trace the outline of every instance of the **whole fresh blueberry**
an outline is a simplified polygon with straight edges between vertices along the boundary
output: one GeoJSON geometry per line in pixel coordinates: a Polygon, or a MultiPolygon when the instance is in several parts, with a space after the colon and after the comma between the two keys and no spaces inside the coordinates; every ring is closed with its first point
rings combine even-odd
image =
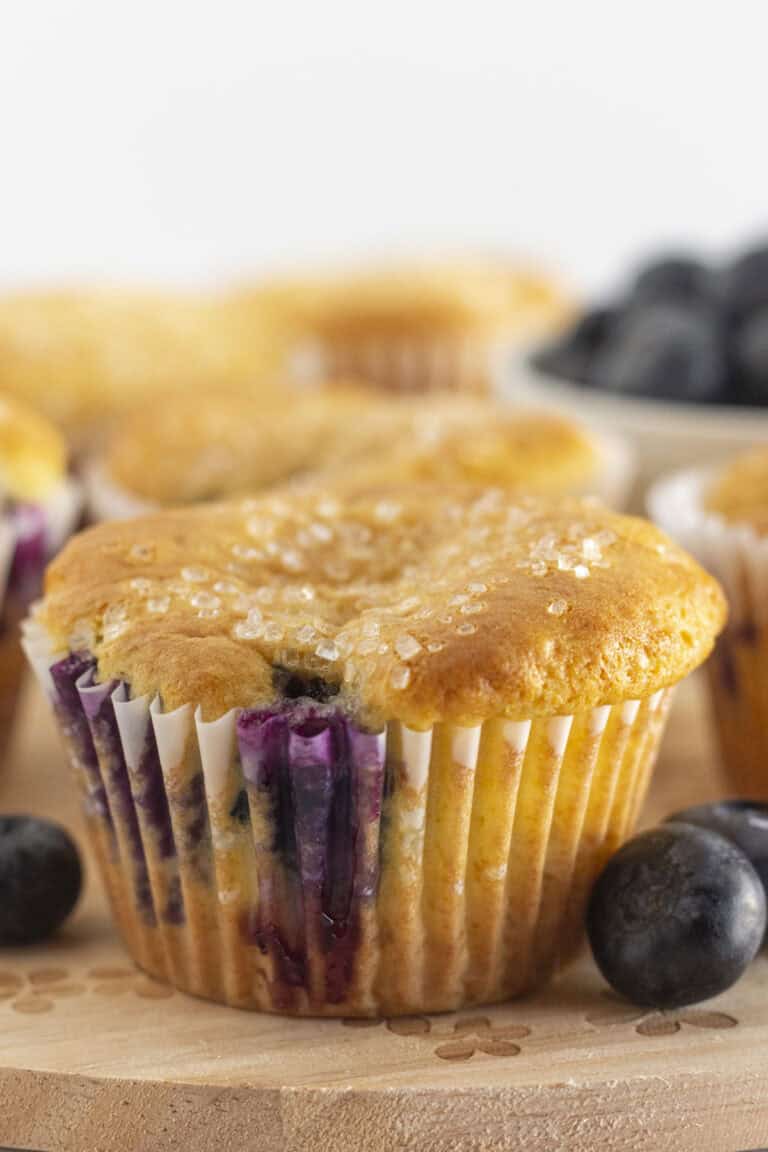
{"type": "Polygon", "coordinates": [[[735,364],[742,389],[747,399],[753,403],[762,404],[768,403],[768,305],[752,313],[735,334],[733,339],[735,364]]]}
{"type": "Polygon", "coordinates": [[[747,319],[752,313],[768,306],[768,241],[752,248],[741,255],[724,270],[722,278],[722,288],[725,305],[730,316],[738,324],[747,319]]]}
{"type": "Polygon", "coordinates": [[[691,807],[669,816],[669,821],[691,824],[708,829],[725,837],[737,846],[748,857],[768,892],[768,804],[759,801],[733,800],[691,807]]]}
{"type": "Polygon", "coordinates": [[[760,879],[744,853],[720,834],[690,824],[670,823],[629,840],[609,861],[593,888],[587,918],[587,930],[595,959],[604,977],[618,993],[639,1004],[670,1009],[704,1000],[723,992],[739,979],[760,948],[766,928],[766,896],[760,879]]]}
{"type": "Polygon", "coordinates": [[[585,384],[589,382],[592,361],[597,350],[603,342],[619,314],[617,308],[597,307],[586,312],[555,342],[551,343],[534,355],[532,364],[540,370],[570,381],[585,384]]]}
{"type": "Polygon", "coordinates": [[[82,884],[82,869],[77,848],[65,829],[54,823],[24,815],[0,815],[0,945],[17,945],[38,942],[53,934],[72,911],[78,899],[82,884]]]}
{"type": "Polygon", "coordinates": [[[611,332],[593,361],[592,384],[605,390],[634,395],[693,402],[713,402],[724,389],[727,376],[727,362],[724,338],[716,313],[709,307],[669,303],[628,310],[611,332]]]}
{"type": "Polygon", "coordinates": [[[682,253],[661,256],[646,264],[638,273],[630,292],[630,305],[635,306],[677,301],[682,302],[711,299],[715,282],[710,268],[696,257],[682,253]]]}

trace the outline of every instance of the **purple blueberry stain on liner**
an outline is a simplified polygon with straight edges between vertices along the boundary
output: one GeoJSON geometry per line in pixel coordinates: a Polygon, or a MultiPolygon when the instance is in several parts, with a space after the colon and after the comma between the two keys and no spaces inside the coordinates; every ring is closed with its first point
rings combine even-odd
{"type": "Polygon", "coordinates": [[[305,895],[314,901],[320,900],[326,872],[327,835],[334,789],[334,766],[339,761],[339,749],[336,745],[332,724],[326,721],[309,720],[302,722],[289,731],[287,750],[298,866],[305,895]]]}
{"type": "MultiPolygon", "coordinates": [[[[133,876],[137,905],[148,924],[156,924],[156,917],[137,808],[142,808],[156,838],[161,858],[172,861],[176,852],[157,746],[151,724],[147,725],[145,744],[132,786],[122,748],[112,696],[119,682],[93,685],[96,660],[85,653],[75,653],[54,664],[50,670],[56,691],[55,708],[88,780],[88,805],[108,823],[115,853],[119,851],[110,799],[122,821],[133,858],[133,876]],[[105,787],[98,752],[108,772],[109,788],[105,787]]],[[[180,880],[177,874],[170,878],[168,896],[162,914],[163,921],[173,924],[183,923],[185,918],[180,880]]]]}
{"type": "Polygon", "coordinates": [[[88,722],[100,765],[107,780],[107,791],[115,810],[114,815],[122,823],[132,856],[133,880],[137,904],[148,924],[155,925],[156,919],[149,875],[139,821],[114,709],[112,695],[118,685],[115,680],[90,687],[78,686],[78,693],[84,713],[88,722]]]}
{"type": "MultiPolygon", "coordinates": [[[[251,909],[245,915],[242,926],[242,935],[246,943],[256,946],[263,955],[269,955],[274,963],[278,984],[288,989],[307,987],[307,979],[306,956],[304,950],[293,950],[287,945],[280,928],[256,909],[251,909]]],[[[281,995],[279,987],[274,990],[276,1004],[287,1008],[290,1002],[290,996],[281,995]]]]}
{"type": "MultiPolygon", "coordinates": [[[[275,708],[242,710],[236,718],[237,744],[245,787],[234,796],[230,817],[247,828],[255,804],[264,817],[262,843],[254,839],[259,887],[257,905],[244,911],[241,920],[242,938],[272,959],[275,998],[289,1004],[296,988],[309,988],[310,956],[325,956],[325,999],[331,1003],[343,1001],[353,979],[363,910],[375,898],[380,870],[381,826],[385,786],[384,736],[359,730],[338,708],[304,697],[275,708]]],[[[108,817],[110,799],[131,846],[137,905],[151,918],[154,911],[136,806],[140,806],[155,834],[161,858],[172,860],[177,850],[154,732],[150,723],[140,763],[131,780],[127,771],[112,700],[115,683],[93,686],[95,660],[77,653],[50,669],[57,689],[59,711],[82,760],[102,786],[99,759],[110,783],[103,802],[108,817]]],[[[206,845],[205,859],[212,864],[204,777],[198,772],[173,801],[182,815],[184,855],[194,866],[202,843],[206,845]]],[[[185,919],[179,874],[171,878],[162,921],[177,924],[185,919]]],[[[212,867],[201,877],[210,884],[212,867]]]]}
{"type": "Polygon", "coordinates": [[[150,721],[146,727],[144,742],[139,762],[129,779],[134,804],[140,809],[155,841],[160,858],[167,862],[169,871],[167,895],[159,916],[163,923],[178,926],[186,920],[180,876],[178,870],[177,851],[157,743],[153,726],[150,721]]]}
{"type": "Polygon", "coordinates": [[[157,743],[151,722],[146,729],[145,740],[138,766],[134,773],[133,787],[134,801],[143,811],[146,819],[154,834],[161,859],[168,860],[176,856],[176,849],[157,743]]]}
{"type": "Polygon", "coordinates": [[[167,899],[161,914],[162,921],[167,924],[178,926],[185,922],[185,912],[180,877],[176,872],[169,880],[167,899]]]}
{"type": "Polygon", "coordinates": [[[196,874],[197,880],[204,884],[211,884],[213,875],[212,846],[203,772],[197,772],[179,790],[174,792],[173,804],[181,819],[181,837],[183,850],[196,874]]]}
{"type": "Polygon", "coordinates": [[[29,602],[39,594],[42,577],[47,557],[47,538],[45,516],[42,508],[37,505],[25,503],[16,503],[11,506],[9,513],[15,534],[16,542],[10,570],[9,588],[25,602],[29,602]]]}
{"type": "Polygon", "coordinates": [[[237,718],[237,739],[241,764],[251,808],[263,810],[268,828],[268,840],[254,842],[257,864],[258,886],[258,906],[248,911],[244,918],[242,929],[245,939],[270,958],[274,973],[273,997],[284,1007],[289,1007],[293,988],[307,986],[306,942],[304,936],[303,894],[298,876],[293,802],[287,765],[288,731],[287,716],[266,710],[245,710],[237,718]]]}
{"type": "Polygon", "coordinates": [[[299,972],[308,973],[306,954],[310,937],[326,956],[326,997],[329,1002],[341,1002],[353,977],[361,907],[375,896],[379,870],[378,836],[370,837],[369,826],[378,829],[384,782],[383,740],[379,737],[355,728],[341,712],[290,704],[279,711],[246,710],[237,718],[238,741],[245,780],[256,798],[266,799],[273,831],[272,851],[290,884],[298,880],[295,902],[303,906],[303,965],[298,964],[298,947],[286,948],[285,935],[296,936],[295,924],[284,926],[272,890],[263,893],[258,937],[264,952],[269,951],[282,978],[293,984],[299,972]]]}
{"type": "Polygon", "coordinates": [[[114,828],[106,791],[101,777],[98,758],[89,726],[78,694],[77,683],[85,677],[93,674],[96,664],[94,659],[81,653],[73,653],[51,666],[50,671],[56,694],[54,705],[61,726],[74,755],[86,778],[87,804],[90,811],[105,821],[114,840],[114,828]]]}
{"type": "Polygon", "coordinates": [[[383,740],[373,734],[365,733],[346,721],[343,725],[346,753],[335,789],[332,816],[327,839],[327,872],[324,914],[329,918],[331,948],[327,964],[327,997],[330,1002],[342,1002],[353,976],[356,951],[359,941],[362,910],[375,898],[378,883],[380,823],[384,782],[383,740]]]}

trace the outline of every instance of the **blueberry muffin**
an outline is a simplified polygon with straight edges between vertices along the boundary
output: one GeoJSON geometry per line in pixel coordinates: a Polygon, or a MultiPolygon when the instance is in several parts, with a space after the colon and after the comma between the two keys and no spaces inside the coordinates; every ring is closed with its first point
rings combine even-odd
{"type": "Polygon", "coordinates": [[[695,472],[680,473],[658,483],[649,494],[649,506],[654,519],[693,552],[722,583],[729,602],[729,622],[707,667],[713,708],[727,781],[735,794],[768,800],[768,767],[765,754],[765,734],[768,721],[768,619],[766,612],[768,581],[768,447],[761,447],[740,457],[727,466],[695,472]]]}
{"type": "Polygon", "coordinates": [[[360,388],[337,386],[331,391],[303,396],[291,403],[283,396],[252,398],[212,395],[154,405],[150,420],[144,407],[125,423],[101,458],[88,469],[89,499],[94,519],[109,519],[139,513],[162,505],[187,504],[257,493],[278,484],[322,476],[358,485],[390,481],[496,484],[510,490],[599,495],[611,503],[621,503],[631,472],[629,454],[618,439],[588,431],[574,420],[551,413],[514,409],[485,398],[442,394],[425,403],[422,398],[382,398],[360,388]]]}
{"type": "Polygon", "coordinates": [[[91,835],[122,934],[137,963],[184,990],[244,1007],[303,1015],[376,1015],[439,1011],[516,996],[539,983],[571,955],[579,940],[584,904],[597,871],[634,825],[647,785],[672,686],[707,656],[725,615],[718,584],[648,523],[613,514],[590,502],[514,499],[495,488],[387,485],[351,495],[342,487],[304,488],[255,499],[160,512],[148,518],[99,525],[73,540],[48,571],[46,595],[26,627],[26,649],[54,705],[82,791],[91,835]]]}
{"type": "Polygon", "coordinates": [[[77,486],[67,477],[67,455],[62,437],[51,424],[28,407],[0,394],[0,669],[0,759],[6,747],[23,670],[23,657],[20,646],[19,623],[30,602],[41,590],[44,565],[74,528],[80,512],[80,496],[77,486]]]}
{"type": "Polygon", "coordinates": [[[258,293],[245,310],[238,295],[85,289],[45,293],[19,293],[0,296],[0,389],[29,401],[58,425],[78,452],[101,438],[105,430],[128,408],[168,390],[178,394],[204,388],[251,389],[278,372],[282,356],[276,316],[269,314],[258,293]]]}
{"type": "Polygon", "coordinates": [[[494,389],[503,358],[512,348],[553,333],[570,313],[572,306],[554,280],[511,259],[477,257],[454,260],[415,261],[354,268],[270,286],[271,301],[294,333],[293,370],[298,379],[319,382],[345,375],[361,378],[388,391],[421,393],[434,390],[485,392],[494,389]]]}

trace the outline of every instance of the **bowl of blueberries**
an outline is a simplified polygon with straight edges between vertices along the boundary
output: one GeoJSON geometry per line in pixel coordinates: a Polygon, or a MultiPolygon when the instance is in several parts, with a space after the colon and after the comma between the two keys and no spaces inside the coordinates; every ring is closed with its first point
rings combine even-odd
{"type": "Polygon", "coordinates": [[[645,264],[616,298],[589,308],[554,340],[516,362],[507,381],[509,396],[527,402],[556,404],[588,421],[610,427],[627,436],[636,450],[638,473],[637,500],[650,482],[666,470],[723,459],[768,433],[768,238],[717,264],[686,252],[662,254],[645,264]]]}

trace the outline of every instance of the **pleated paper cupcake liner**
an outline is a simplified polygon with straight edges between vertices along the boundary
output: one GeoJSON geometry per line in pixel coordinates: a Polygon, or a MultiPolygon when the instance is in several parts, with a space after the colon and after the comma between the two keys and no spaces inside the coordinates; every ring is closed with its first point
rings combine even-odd
{"type": "Polygon", "coordinates": [[[27,653],[56,711],[80,786],[93,845],[126,947],[142,967],[188,992],[247,1008],[301,1015],[376,1016],[440,1011],[513,997],[546,980],[577,948],[588,891],[603,862],[633,829],[647,787],[670,692],[570,716],[514,722],[495,718],[471,729],[443,723],[419,732],[393,721],[381,732],[365,732],[337,710],[288,702],[283,710],[235,710],[209,723],[192,704],[165,714],[159,699],[132,698],[125,683],[94,683],[95,661],[85,653],[56,658],[38,625],[29,622],[24,640],[27,653]]]}
{"type": "Polygon", "coordinates": [[[0,764],[9,739],[16,705],[25,667],[20,641],[20,625],[32,600],[40,593],[45,565],[75,528],[81,509],[80,489],[72,481],[67,480],[58,486],[45,503],[11,505],[0,517],[0,764]]]}
{"type": "Polygon", "coordinates": [[[386,391],[403,394],[448,391],[488,395],[495,393],[503,364],[515,342],[514,338],[457,336],[413,336],[409,338],[388,337],[376,340],[365,337],[352,337],[325,342],[306,340],[295,348],[290,359],[289,372],[298,385],[313,386],[335,379],[362,379],[386,391]]]}
{"type": "Polygon", "coordinates": [[[678,473],[657,483],[648,494],[648,509],[655,522],[689,551],[722,583],[729,603],[729,620],[706,667],[724,769],[730,789],[737,795],[768,800],[768,608],[768,537],[761,537],[748,525],[731,523],[705,509],[705,493],[715,476],[714,469],[678,473]]]}

